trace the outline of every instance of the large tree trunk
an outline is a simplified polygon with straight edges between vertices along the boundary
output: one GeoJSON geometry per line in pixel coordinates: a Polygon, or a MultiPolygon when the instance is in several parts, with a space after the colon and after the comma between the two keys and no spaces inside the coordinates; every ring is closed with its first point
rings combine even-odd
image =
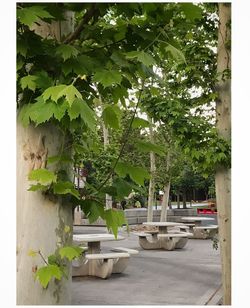
{"type": "MultiPolygon", "coordinates": [[[[64,204],[58,199],[52,200],[40,192],[32,192],[28,191],[30,184],[28,177],[29,172],[34,169],[44,168],[46,163],[47,155],[51,156],[58,155],[61,148],[62,137],[60,132],[53,125],[48,125],[36,128],[30,125],[28,128],[24,128],[18,121],[16,126],[17,130],[17,173],[16,177],[17,183],[17,274],[17,305],[71,305],[71,264],[69,263],[67,269],[69,279],[63,278],[59,281],[51,281],[45,290],[34,278],[35,273],[37,267],[45,265],[43,261],[39,256],[35,257],[28,256],[29,250],[39,251],[47,258],[49,255],[54,253],[58,246],[72,244],[72,207],[68,204],[64,204]],[[71,233],[65,234],[65,226],[71,226],[71,233]]],[[[39,27],[35,26],[35,32],[44,37],[55,37],[59,40],[61,39],[60,34],[72,32],[72,14],[66,13],[66,21],[59,23],[54,22],[50,25],[44,23],[39,27]]]]}
{"type": "MultiPolygon", "coordinates": [[[[148,201],[147,218],[147,222],[152,222],[153,220],[153,208],[154,202],[155,184],[156,167],[155,160],[155,156],[154,152],[151,151],[150,154],[150,180],[149,184],[148,201]]],[[[150,133],[149,138],[150,138],[150,142],[154,143],[154,138],[152,126],[151,125],[149,129],[150,133]]],[[[152,125],[153,123],[151,119],[152,125]]]]}
{"type": "Polygon", "coordinates": [[[72,227],[70,237],[66,242],[64,230],[65,226],[72,226],[72,207],[65,203],[64,206],[60,200],[51,200],[40,192],[33,192],[27,191],[31,184],[28,180],[28,173],[33,169],[44,168],[47,155],[52,156],[59,154],[62,138],[60,138],[60,133],[51,126],[40,128],[31,127],[23,128],[21,124],[17,122],[17,277],[17,305],[40,305],[71,304],[71,267],[69,263],[68,269],[69,275],[68,280],[64,278],[60,281],[56,282],[50,282],[47,289],[43,289],[41,285],[34,278],[34,272],[36,267],[45,265],[40,257],[32,257],[28,255],[29,250],[40,251],[46,257],[54,253],[59,243],[63,245],[72,241],[72,227]]]}
{"type": "MultiPolygon", "coordinates": [[[[221,79],[220,80],[217,85],[219,97],[216,106],[217,126],[218,134],[226,140],[230,140],[231,136],[231,80],[227,78],[222,79],[221,74],[226,70],[231,68],[231,59],[230,50],[228,50],[227,45],[230,39],[231,33],[230,29],[231,15],[231,4],[219,3],[219,16],[218,47],[217,70],[221,79]]],[[[221,165],[216,171],[215,181],[216,187],[216,194],[218,214],[219,232],[220,246],[222,265],[223,300],[224,305],[231,305],[231,170],[221,165]]]]}

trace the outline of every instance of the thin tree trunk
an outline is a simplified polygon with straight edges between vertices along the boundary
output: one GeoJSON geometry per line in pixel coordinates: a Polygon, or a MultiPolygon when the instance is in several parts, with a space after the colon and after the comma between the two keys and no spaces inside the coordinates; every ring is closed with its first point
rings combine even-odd
{"type": "Polygon", "coordinates": [[[167,210],[169,198],[170,186],[170,181],[168,181],[165,186],[164,189],[163,202],[162,200],[161,214],[160,221],[163,222],[167,221],[167,210]]]}
{"type": "Polygon", "coordinates": [[[177,196],[177,207],[179,210],[180,206],[180,194],[178,191],[177,196]]]}
{"type": "MultiPolygon", "coordinates": [[[[106,150],[110,142],[109,141],[109,133],[108,129],[105,125],[104,122],[102,122],[103,134],[104,150],[106,150]]],[[[108,194],[107,193],[105,198],[106,200],[106,204],[105,208],[108,209],[112,209],[112,196],[111,196],[108,194]]],[[[98,93],[101,106],[102,109],[103,107],[103,103],[102,98],[100,94],[101,93],[98,93]]],[[[109,183],[112,184],[112,178],[110,178],[109,183]]]]}
{"type": "MultiPolygon", "coordinates": [[[[219,235],[220,246],[222,265],[223,300],[223,305],[231,305],[231,170],[224,166],[219,166],[216,171],[215,180],[217,205],[218,213],[219,235]]],[[[231,34],[230,28],[231,14],[231,4],[219,3],[219,18],[218,47],[217,70],[220,77],[225,70],[230,70],[231,66],[231,56],[230,51],[227,47],[227,43],[229,42],[231,34]]],[[[217,129],[219,136],[229,141],[231,138],[231,80],[227,78],[221,78],[217,84],[218,94],[218,100],[216,105],[217,129]]]]}
{"type": "Polygon", "coordinates": [[[166,169],[166,173],[168,177],[168,178],[165,185],[164,190],[163,200],[161,208],[161,214],[160,221],[167,221],[167,211],[169,198],[170,186],[170,179],[168,174],[170,166],[170,155],[168,151],[167,155],[166,164],[167,165],[166,169]]]}
{"type": "Polygon", "coordinates": [[[183,209],[186,209],[186,191],[184,191],[183,194],[183,209]]]}
{"type": "MultiPolygon", "coordinates": [[[[147,222],[152,222],[153,220],[153,208],[154,202],[155,184],[156,165],[155,162],[155,156],[154,152],[151,151],[150,154],[150,180],[149,184],[148,201],[147,218],[147,222]]],[[[149,134],[150,142],[154,143],[154,138],[153,129],[151,125],[149,129],[149,134]]],[[[151,119],[151,121],[153,125],[153,121],[151,119]]]]}

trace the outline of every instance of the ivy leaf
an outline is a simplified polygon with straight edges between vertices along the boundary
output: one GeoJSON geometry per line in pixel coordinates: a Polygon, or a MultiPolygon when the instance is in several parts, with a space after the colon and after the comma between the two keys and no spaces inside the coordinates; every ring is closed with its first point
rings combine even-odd
{"type": "Polygon", "coordinates": [[[28,26],[29,27],[31,27],[33,23],[38,21],[41,18],[48,18],[53,19],[54,17],[48,12],[44,9],[44,6],[30,6],[32,7],[21,8],[17,10],[17,17],[20,21],[22,23],[28,26]]]}
{"type": "Polygon", "coordinates": [[[65,181],[66,182],[60,181],[58,182],[53,184],[53,190],[54,194],[70,194],[74,196],[78,199],[80,199],[80,197],[79,193],[74,187],[73,183],[65,181]]]}
{"type": "Polygon", "coordinates": [[[77,56],[79,52],[76,48],[71,45],[61,44],[56,50],[56,54],[61,55],[64,60],[65,61],[70,58],[72,57],[76,57],[77,56]]]}
{"type": "Polygon", "coordinates": [[[196,19],[201,19],[202,17],[202,11],[200,7],[191,3],[181,3],[180,5],[187,19],[194,21],[196,19]]]}
{"type": "Polygon", "coordinates": [[[66,85],[60,84],[62,85],[53,86],[48,88],[43,92],[42,96],[44,100],[45,101],[51,98],[51,100],[52,100],[56,102],[57,102],[59,93],[67,87],[66,85]]]}
{"type": "Polygon", "coordinates": [[[72,85],[66,86],[58,93],[57,99],[58,99],[63,96],[66,96],[66,99],[69,105],[72,106],[73,102],[74,102],[75,98],[82,98],[82,96],[80,92],[71,84],[72,85]]]}
{"type": "Polygon", "coordinates": [[[50,171],[46,169],[35,169],[37,170],[33,170],[29,173],[28,178],[31,181],[36,181],[41,184],[51,184],[51,183],[56,181],[57,177],[54,173],[55,172],[50,171]]]}
{"type": "Polygon", "coordinates": [[[175,60],[179,63],[186,63],[186,60],[184,54],[178,49],[172,45],[170,44],[169,43],[167,47],[165,47],[166,52],[170,52],[170,53],[175,60]]]}
{"type": "Polygon", "coordinates": [[[46,288],[48,284],[53,277],[59,280],[60,280],[62,276],[62,272],[59,266],[58,266],[54,264],[49,264],[49,265],[39,268],[39,269],[36,273],[36,277],[39,281],[43,288],[46,288]]]}
{"type": "Polygon", "coordinates": [[[109,105],[103,110],[102,115],[102,117],[105,124],[105,126],[110,126],[110,127],[115,129],[119,129],[119,120],[117,110],[118,109],[114,108],[118,106],[113,106],[109,105]]]}
{"type": "Polygon", "coordinates": [[[143,152],[151,152],[151,151],[158,154],[158,155],[163,156],[165,155],[164,147],[160,146],[161,145],[156,145],[150,142],[141,141],[137,140],[139,141],[136,141],[135,145],[137,149],[143,152]]]}
{"type": "Polygon", "coordinates": [[[93,77],[93,81],[96,82],[100,82],[104,87],[105,88],[114,84],[120,84],[122,80],[122,76],[120,72],[118,71],[112,70],[108,70],[104,69],[96,72],[93,77]]]}
{"type": "Polygon", "coordinates": [[[22,77],[20,80],[20,82],[22,90],[24,90],[26,87],[34,92],[36,88],[36,82],[35,82],[37,78],[37,76],[33,75],[27,75],[29,76],[22,77]]]}
{"type": "Polygon", "coordinates": [[[146,128],[144,127],[149,127],[150,125],[150,123],[146,120],[142,118],[136,117],[135,117],[132,123],[132,127],[133,129],[141,127],[146,128]]]}
{"type": "Polygon", "coordinates": [[[65,257],[70,261],[72,261],[74,259],[79,257],[83,251],[83,249],[81,247],[77,246],[66,246],[59,249],[59,253],[62,259],[65,257]]]}
{"type": "Polygon", "coordinates": [[[108,230],[112,230],[113,233],[115,237],[117,237],[118,231],[118,227],[122,227],[125,223],[126,226],[127,222],[123,211],[122,211],[110,209],[104,211],[104,219],[105,219],[108,230]]]}

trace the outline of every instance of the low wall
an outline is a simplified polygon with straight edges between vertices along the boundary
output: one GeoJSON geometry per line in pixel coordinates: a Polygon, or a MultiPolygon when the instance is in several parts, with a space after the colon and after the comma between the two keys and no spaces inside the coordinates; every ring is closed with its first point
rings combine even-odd
{"type": "MultiPolygon", "coordinates": [[[[124,211],[129,225],[139,224],[147,221],[147,209],[145,208],[141,208],[137,209],[127,209],[124,211]]],[[[189,209],[169,209],[167,212],[167,221],[179,222],[181,216],[196,216],[197,214],[195,209],[193,209],[187,208],[189,209]]],[[[160,221],[160,218],[161,210],[154,210],[153,213],[153,221],[160,221]]],[[[98,219],[93,225],[105,225],[105,223],[102,219],[98,219]]],[[[89,225],[89,223],[88,219],[81,219],[81,224],[84,225],[89,225]]]]}

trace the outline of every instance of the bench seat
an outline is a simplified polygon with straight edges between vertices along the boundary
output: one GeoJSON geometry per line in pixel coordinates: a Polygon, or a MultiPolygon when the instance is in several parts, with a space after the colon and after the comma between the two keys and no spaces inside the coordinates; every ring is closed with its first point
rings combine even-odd
{"type": "Polygon", "coordinates": [[[162,234],[158,234],[158,238],[180,238],[185,237],[192,236],[192,233],[182,232],[180,233],[172,233],[162,234]]]}
{"type": "Polygon", "coordinates": [[[130,254],[130,255],[134,254],[138,254],[139,252],[138,250],[127,248],[121,247],[117,247],[110,250],[113,250],[111,251],[120,252],[125,252],[130,254]]]}
{"type": "Polygon", "coordinates": [[[209,230],[214,229],[218,229],[218,225],[209,225],[207,226],[198,226],[194,228],[197,229],[204,229],[207,230],[205,229],[209,230]]]}
{"type": "Polygon", "coordinates": [[[96,254],[86,254],[85,257],[87,260],[99,260],[122,258],[126,258],[130,257],[130,254],[128,253],[100,253],[96,254]]]}

